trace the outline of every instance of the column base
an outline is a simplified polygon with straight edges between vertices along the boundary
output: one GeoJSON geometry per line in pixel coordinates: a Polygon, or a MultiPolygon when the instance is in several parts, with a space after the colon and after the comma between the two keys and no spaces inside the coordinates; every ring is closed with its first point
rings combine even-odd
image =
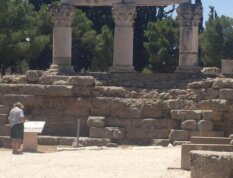
{"type": "Polygon", "coordinates": [[[201,73],[201,70],[202,68],[198,66],[178,66],[176,69],[175,73],[201,73]]]}
{"type": "Polygon", "coordinates": [[[50,69],[49,68],[46,72],[50,75],[74,75],[75,73],[75,72],[72,66],[64,66],[52,65],[51,64],[50,69]]]}
{"type": "Polygon", "coordinates": [[[116,73],[132,73],[136,72],[134,68],[134,66],[112,66],[111,68],[110,66],[109,72],[116,73]]]}

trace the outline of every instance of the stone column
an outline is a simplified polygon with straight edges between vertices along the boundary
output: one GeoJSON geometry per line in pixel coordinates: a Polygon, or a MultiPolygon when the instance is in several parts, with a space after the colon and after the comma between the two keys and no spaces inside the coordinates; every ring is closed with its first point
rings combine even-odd
{"type": "Polygon", "coordinates": [[[114,39],[114,54],[113,65],[110,69],[111,72],[134,72],[133,59],[133,39],[134,35],[133,28],[134,20],[136,16],[136,8],[134,4],[113,4],[113,8],[112,11],[115,24],[114,39]]]}
{"type": "Polygon", "coordinates": [[[50,65],[49,73],[62,74],[64,74],[74,72],[72,67],[71,64],[72,41],[72,30],[71,26],[73,17],[76,11],[76,8],[70,5],[66,4],[62,4],[60,5],[52,6],[50,10],[52,14],[54,24],[53,33],[53,59],[51,67],[50,65]]]}
{"type": "Polygon", "coordinates": [[[202,16],[202,6],[203,5],[199,4],[183,3],[185,4],[180,4],[178,8],[177,7],[177,12],[180,22],[181,27],[180,28],[180,35],[179,56],[179,65],[177,68],[176,72],[200,72],[200,68],[198,65],[198,39],[199,23],[202,16]]]}

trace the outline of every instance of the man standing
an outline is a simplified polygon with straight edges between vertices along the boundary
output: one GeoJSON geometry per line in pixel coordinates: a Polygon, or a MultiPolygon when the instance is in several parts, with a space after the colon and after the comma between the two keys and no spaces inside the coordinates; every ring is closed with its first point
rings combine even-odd
{"type": "Polygon", "coordinates": [[[24,106],[19,102],[15,103],[13,108],[10,111],[8,119],[10,124],[11,130],[12,148],[13,149],[12,153],[15,154],[23,154],[19,150],[23,140],[24,132],[24,125],[25,119],[23,110],[24,106]]]}

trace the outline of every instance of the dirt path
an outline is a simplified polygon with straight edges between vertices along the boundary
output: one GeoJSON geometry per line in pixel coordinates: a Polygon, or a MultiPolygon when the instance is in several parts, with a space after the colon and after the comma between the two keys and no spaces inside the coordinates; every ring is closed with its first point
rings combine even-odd
{"type": "Polygon", "coordinates": [[[129,147],[127,148],[116,148],[100,150],[89,150],[67,151],[44,153],[25,153],[22,155],[12,155],[10,150],[0,150],[0,178],[189,178],[190,172],[177,169],[167,169],[170,168],[180,168],[180,147],[155,148],[149,147],[129,147]]]}

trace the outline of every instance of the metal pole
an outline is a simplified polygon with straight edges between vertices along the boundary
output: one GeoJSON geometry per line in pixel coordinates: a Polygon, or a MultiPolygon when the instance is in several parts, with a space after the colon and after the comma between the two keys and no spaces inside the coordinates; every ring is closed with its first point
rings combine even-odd
{"type": "Polygon", "coordinates": [[[77,148],[79,145],[79,141],[80,127],[80,119],[77,119],[77,146],[76,144],[77,148]]]}

